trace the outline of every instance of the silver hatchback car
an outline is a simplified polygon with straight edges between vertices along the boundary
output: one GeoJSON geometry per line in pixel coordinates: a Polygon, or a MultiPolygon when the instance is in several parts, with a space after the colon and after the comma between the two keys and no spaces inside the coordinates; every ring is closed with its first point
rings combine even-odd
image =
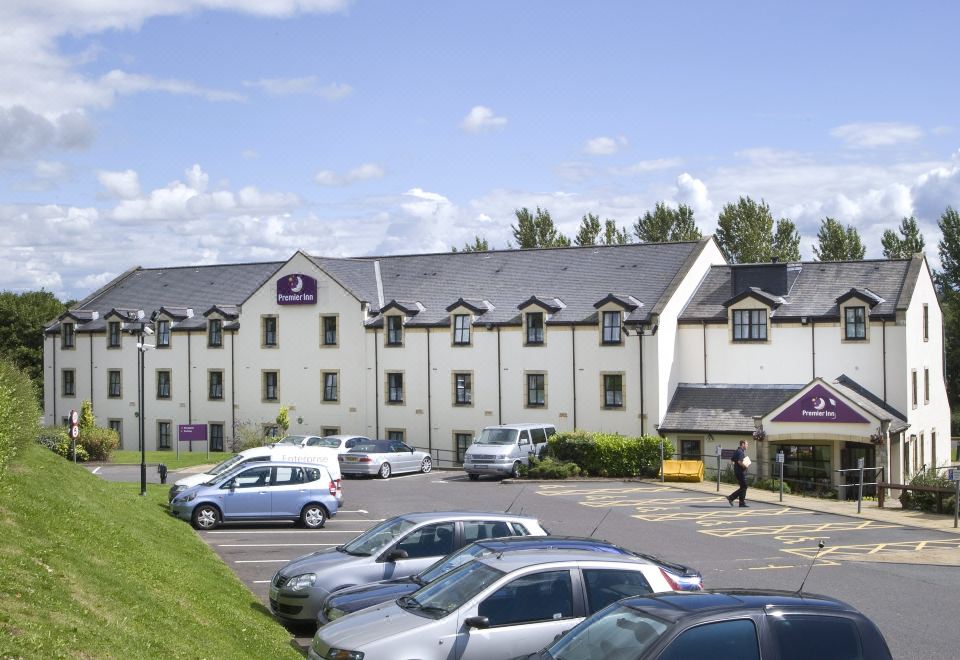
{"type": "Polygon", "coordinates": [[[548,534],[535,518],[510,514],[473,512],[429,512],[407,514],[388,519],[343,545],[303,556],[292,561],[277,572],[271,582],[269,600],[271,611],[280,618],[290,621],[315,623],[322,605],[330,593],[343,588],[388,579],[404,577],[418,573],[439,559],[480,538],[533,535],[540,536],[548,534]]]}
{"type": "Polygon", "coordinates": [[[612,555],[601,557],[595,552],[533,550],[483,556],[454,570],[408,596],[347,615],[319,629],[312,642],[308,657],[317,660],[360,658],[364,660],[396,660],[415,658],[422,660],[505,660],[532,654],[593,613],[622,598],[633,595],[648,595],[672,590],[657,566],[640,558],[612,555]]]}

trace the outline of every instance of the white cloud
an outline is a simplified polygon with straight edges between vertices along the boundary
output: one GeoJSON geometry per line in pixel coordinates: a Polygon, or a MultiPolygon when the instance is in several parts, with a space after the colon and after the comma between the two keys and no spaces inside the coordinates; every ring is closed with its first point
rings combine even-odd
{"type": "Polygon", "coordinates": [[[256,88],[270,95],[297,95],[302,94],[318,96],[331,101],[339,100],[348,96],[354,91],[350,85],[343,83],[332,83],[321,85],[316,75],[297,78],[267,78],[254,81],[246,81],[242,84],[248,87],[256,88]]]}
{"type": "Polygon", "coordinates": [[[100,183],[112,197],[123,199],[134,199],[140,196],[140,186],[138,173],[131,169],[123,171],[98,171],[97,176],[100,183]]]}
{"type": "Polygon", "coordinates": [[[103,272],[85,276],[77,281],[77,285],[80,289],[92,292],[107,284],[121,273],[118,272],[103,272]]]}
{"type": "Polygon", "coordinates": [[[241,153],[241,157],[247,160],[254,160],[259,158],[259,154],[256,150],[252,149],[244,149],[241,153]]]}
{"type": "Polygon", "coordinates": [[[714,212],[714,208],[706,184],[699,179],[695,178],[685,171],[677,177],[675,191],[671,201],[689,206],[694,210],[694,216],[701,226],[708,224],[714,212]]]}
{"type": "Polygon", "coordinates": [[[174,79],[160,79],[147,75],[129,73],[119,70],[112,70],[100,78],[100,84],[105,88],[119,95],[123,95],[147,92],[163,92],[175,95],[189,95],[202,97],[209,101],[244,101],[244,96],[233,92],[200,87],[190,82],[174,79]]]}
{"type": "Polygon", "coordinates": [[[322,170],[315,174],[314,179],[317,184],[328,187],[339,187],[348,185],[358,182],[379,179],[385,177],[385,171],[383,167],[374,163],[366,163],[352,169],[343,174],[339,174],[333,170],[322,170]]]}
{"type": "Polygon", "coordinates": [[[849,147],[860,148],[872,148],[890,146],[918,141],[923,135],[923,131],[915,125],[892,122],[878,122],[874,123],[854,123],[842,125],[834,128],[830,131],[831,136],[840,139],[849,147]]]}
{"type": "Polygon", "coordinates": [[[600,156],[607,155],[611,155],[617,153],[619,149],[627,144],[627,139],[622,136],[615,138],[601,136],[587,140],[583,148],[583,152],[588,155],[600,156]]]}
{"type": "Polygon", "coordinates": [[[639,161],[625,167],[611,168],[610,173],[621,176],[632,176],[641,175],[662,170],[676,168],[683,164],[683,159],[676,157],[671,158],[663,158],[639,161]]]}
{"type": "Polygon", "coordinates": [[[58,180],[65,177],[69,170],[66,164],[58,161],[47,161],[41,160],[36,163],[34,167],[34,176],[39,179],[48,180],[58,180]]]}
{"type": "Polygon", "coordinates": [[[28,158],[33,154],[57,148],[64,149],[74,149],[86,146],[92,137],[94,131],[83,112],[68,112],[50,117],[43,116],[21,106],[6,108],[0,106],[0,160],[28,158]]]}
{"type": "Polygon", "coordinates": [[[478,133],[483,131],[503,128],[507,122],[507,118],[496,116],[491,108],[484,106],[477,105],[472,108],[461,124],[462,128],[467,132],[478,133]]]}

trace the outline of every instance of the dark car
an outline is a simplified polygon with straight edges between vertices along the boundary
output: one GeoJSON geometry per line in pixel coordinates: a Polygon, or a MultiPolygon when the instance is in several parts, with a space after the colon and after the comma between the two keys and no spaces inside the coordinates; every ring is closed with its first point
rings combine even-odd
{"type": "Polygon", "coordinates": [[[585,620],[537,654],[530,656],[531,660],[588,660],[594,658],[609,660],[758,660],[762,657],[783,660],[889,660],[891,655],[883,636],[871,621],[850,605],[826,596],[778,591],[745,590],[663,594],[622,599],[585,620]]]}
{"type": "Polygon", "coordinates": [[[408,595],[457,567],[478,557],[501,552],[554,549],[604,552],[613,554],[639,556],[656,564],[660,569],[663,576],[673,589],[678,589],[677,582],[686,580],[685,585],[699,584],[700,573],[692,569],[628,550],[607,541],[580,537],[557,536],[494,538],[479,540],[438,561],[417,574],[397,579],[380,581],[339,590],[332,593],[321,606],[317,624],[322,625],[350,613],[408,595]]]}

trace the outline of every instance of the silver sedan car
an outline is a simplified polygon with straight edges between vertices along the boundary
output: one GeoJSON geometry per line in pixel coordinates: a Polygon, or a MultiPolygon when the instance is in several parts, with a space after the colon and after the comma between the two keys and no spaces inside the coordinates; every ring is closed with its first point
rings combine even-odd
{"type": "Polygon", "coordinates": [[[393,473],[414,472],[429,473],[432,469],[432,458],[428,453],[416,449],[400,441],[376,440],[356,444],[348,452],[340,454],[339,459],[340,470],[343,475],[355,475],[378,476],[383,479],[388,479],[393,473]]]}
{"type": "Polygon", "coordinates": [[[452,571],[410,595],[344,616],[317,630],[307,657],[316,660],[358,658],[365,660],[398,660],[412,658],[423,660],[506,660],[534,653],[591,614],[624,597],[671,591],[658,566],[637,557],[621,556],[598,557],[596,552],[534,550],[480,557],[452,571]]]}

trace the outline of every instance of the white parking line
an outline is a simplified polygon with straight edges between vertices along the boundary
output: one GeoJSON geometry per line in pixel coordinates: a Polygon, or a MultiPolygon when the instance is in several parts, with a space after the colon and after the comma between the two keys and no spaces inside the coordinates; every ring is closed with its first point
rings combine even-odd
{"type": "Polygon", "coordinates": [[[290,559],[279,559],[277,560],[236,560],[233,562],[237,564],[258,563],[289,563],[290,559]]]}
{"type": "Polygon", "coordinates": [[[317,543],[295,544],[289,544],[278,543],[274,544],[217,544],[217,547],[228,548],[236,548],[247,547],[251,548],[258,547],[303,547],[326,546],[334,546],[338,544],[330,543],[317,543]]]}
{"type": "Polygon", "coordinates": [[[99,467],[94,468],[91,473],[93,474],[97,474],[101,469],[101,467],[97,466],[99,467]]]}
{"type": "Polygon", "coordinates": [[[312,534],[319,533],[360,533],[368,530],[362,529],[315,529],[311,530],[257,530],[235,531],[210,531],[206,534],[277,534],[275,535],[285,534],[308,533],[312,534]]]}
{"type": "Polygon", "coordinates": [[[272,581],[270,580],[259,580],[255,581],[252,581],[253,584],[268,584],[272,581]]]}

